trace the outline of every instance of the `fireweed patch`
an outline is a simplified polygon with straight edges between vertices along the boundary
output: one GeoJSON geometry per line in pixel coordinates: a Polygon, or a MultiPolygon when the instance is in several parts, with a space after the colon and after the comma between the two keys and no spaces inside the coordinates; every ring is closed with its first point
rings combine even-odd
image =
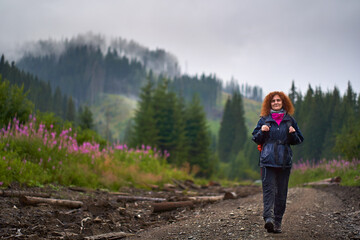
{"type": "Polygon", "coordinates": [[[52,125],[48,127],[41,123],[37,125],[35,117],[30,116],[29,122],[22,124],[16,119],[0,130],[0,173],[2,185],[7,185],[13,181],[16,181],[30,185],[38,185],[50,183],[56,183],[64,185],[75,185],[95,188],[102,187],[114,189],[127,185],[145,186],[147,184],[161,184],[173,178],[184,178],[189,177],[186,173],[173,168],[165,161],[169,156],[168,152],[163,153],[150,146],[143,145],[135,149],[130,148],[125,144],[115,143],[102,148],[95,142],[85,142],[79,145],[76,139],[76,133],[70,128],[57,132],[52,125]],[[145,179],[149,182],[144,183],[144,175],[151,176],[145,179]]]}
{"type": "Polygon", "coordinates": [[[360,186],[360,160],[354,159],[351,161],[340,159],[334,159],[332,160],[322,160],[318,162],[304,161],[299,162],[293,164],[292,172],[289,185],[292,186],[303,184],[303,183],[316,181],[337,176],[340,176],[342,180],[341,183],[343,185],[356,186],[360,186]]]}

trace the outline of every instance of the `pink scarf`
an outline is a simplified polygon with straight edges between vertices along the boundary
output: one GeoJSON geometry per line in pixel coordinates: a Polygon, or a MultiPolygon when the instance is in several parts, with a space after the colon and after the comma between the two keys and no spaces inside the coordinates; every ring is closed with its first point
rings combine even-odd
{"type": "Polygon", "coordinates": [[[271,113],[272,118],[275,120],[278,125],[280,125],[281,122],[284,116],[284,113],[271,113]]]}

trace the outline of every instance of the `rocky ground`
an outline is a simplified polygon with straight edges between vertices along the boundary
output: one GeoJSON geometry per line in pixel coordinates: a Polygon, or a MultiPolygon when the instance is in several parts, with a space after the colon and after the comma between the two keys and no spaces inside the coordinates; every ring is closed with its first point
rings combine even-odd
{"type": "Polygon", "coordinates": [[[267,233],[263,227],[262,212],[262,194],[259,186],[240,186],[228,189],[213,184],[206,186],[185,185],[181,184],[176,186],[168,186],[165,190],[147,191],[129,188],[120,190],[122,195],[99,190],[93,191],[77,188],[66,188],[51,186],[40,188],[23,188],[13,185],[3,191],[0,197],[0,239],[149,239],[303,239],[360,239],[360,187],[323,186],[314,188],[293,188],[289,189],[287,208],[284,219],[282,234],[267,233]],[[153,212],[153,201],[131,201],[119,198],[119,196],[138,196],[152,198],[163,198],[167,201],[174,202],[189,200],[189,196],[218,196],[227,192],[236,193],[236,199],[222,200],[212,203],[196,203],[191,207],[184,207],[169,211],[159,212],[153,212]],[[72,208],[48,204],[28,205],[20,202],[18,197],[10,197],[9,191],[16,192],[20,190],[37,193],[49,193],[51,198],[83,201],[83,206],[79,208],[72,208]]]}

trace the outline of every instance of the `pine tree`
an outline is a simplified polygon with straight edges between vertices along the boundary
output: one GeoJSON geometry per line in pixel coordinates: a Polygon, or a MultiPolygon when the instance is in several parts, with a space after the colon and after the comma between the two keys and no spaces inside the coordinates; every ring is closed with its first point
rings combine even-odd
{"type": "Polygon", "coordinates": [[[179,103],[175,93],[168,91],[168,79],[163,79],[159,81],[157,88],[154,90],[153,100],[154,116],[156,124],[156,128],[158,131],[156,145],[163,153],[168,152],[171,154],[168,160],[171,163],[175,163],[180,164],[184,161],[183,157],[186,156],[184,152],[184,127],[182,111],[182,107],[179,103]]]}
{"type": "Polygon", "coordinates": [[[53,106],[52,108],[56,115],[62,117],[63,115],[62,107],[63,103],[62,105],[63,100],[60,88],[58,86],[55,91],[54,97],[53,106]]]}
{"type": "Polygon", "coordinates": [[[186,139],[187,141],[189,151],[188,152],[188,161],[191,167],[198,166],[201,170],[197,175],[204,176],[209,176],[213,170],[209,168],[212,165],[209,161],[210,154],[209,147],[210,141],[208,133],[208,128],[206,124],[206,117],[203,108],[200,103],[199,97],[196,94],[193,99],[186,109],[185,120],[186,139]]]}
{"type": "Polygon", "coordinates": [[[357,112],[358,108],[356,100],[356,93],[354,93],[351,85],[349,81],[348,87],[343,99],[342,109],[343,111],[343,118],[341,131],[337,134],[336,138],[336,142],[333,150],[339,153],[349,160],[356,159],[360,159],[360,130],[355,126],[359,126],[360,120],[355,117],[359,114],[357,112]]]}
{"type": "Polygon", "coordinates": [[[295,84],[293,79],[292,83],[289,95],[288,95],[293,104],[295,104],[296,100],[296,98],[297,94],[295,84]]]}
{"type": "Polygon", "coordinates": [[[76,111],[74,103],[71,96],[70,96],[68,100],[66,115],[66,120],[71,121],[69,122],[74,122],[76,117],[76,111]]]}
{"type": "Polygon", "coordinates": [[[229,96],[228,98],[225,105],[223,116],[221,122],[219,133],[218,152],[220,160],[220,161],[225,162],[229,162],[229,157],[231,152],[232,144],[234,137],[234,133],[232,123],[233,125],[233,113],[231,110],[231,99],[229,96]]]}
{"type": "Polygon", "coordinates": [[[149,78],[146,84],[141,90],[140,98],[137,109],[135,113],[133,128],[131,132],[130,141],[130,146],[134,147],[143,145],[141,144],[152,146],[156,146],[158,130],[157,131],[156,124],[154,115],[153,100],[153,83],[149,78]]]}
{"type": "Polygon", "coordinates": [[[91,111],[88,106],[85,106],[83,110],[82,108],[80,109],[79,107],[79,125],[83,130],[86,129],[93,129],[94,125],[93,120],[93,115],[91,111]]]}
{"type": "Polygon", "coordinates": [[[247,129],[245,123],[243,104],[242,97],[239,92],[234,92],[233,95],[231,105],[231,110],[233,117],[232,121],[233,119],[232,125],[234,133],[234,138],[231,147],[231,152],[230,156],[232,156],[236,157],[240,151],[241,150],[242,150],[245,144],[247,137],[247,129]]]}
{"type": "Polygon", "coordinates": [[[174,128],[174,135],[176,139],[176,146],[172,153],[173,160],[177,166],[181,167],[187,160],[188,156],[188,146],[186,141],[185,120],[185,103],[183,98],[181,97],[180,96],[175,107],[175,120],[176,120],[174,128]]]}
{"type": "Polygon", "coordinates": [[[225,162],[229,162],[237,156],[240,150],[242,150],[246,141],[247,137],[247,129],[245,123],[243,105],[242,97],[239,92],[234,92],[232,98],[229,97],[226,103],[223,116],[221,123],[219,134],[219,144],[218,142],[219,150],[219,156],[221,161],[225,162]]]}

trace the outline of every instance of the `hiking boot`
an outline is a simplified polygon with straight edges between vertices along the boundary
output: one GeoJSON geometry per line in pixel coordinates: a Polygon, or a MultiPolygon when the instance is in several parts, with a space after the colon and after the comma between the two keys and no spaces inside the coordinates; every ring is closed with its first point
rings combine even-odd
{"type": "Polygon", "coordinates": [[[282,223],[275,222],[274,231],[272,232],[277,233],[282,233],[281,224],[282,223]]]}
{"type": "Polygon", "coordinates": [[[265,221],[265,223],[264,228],[267,229],[268,234],[269,233],[274,232],[274,220],[270,218],[267,218],[265,221]]]}

